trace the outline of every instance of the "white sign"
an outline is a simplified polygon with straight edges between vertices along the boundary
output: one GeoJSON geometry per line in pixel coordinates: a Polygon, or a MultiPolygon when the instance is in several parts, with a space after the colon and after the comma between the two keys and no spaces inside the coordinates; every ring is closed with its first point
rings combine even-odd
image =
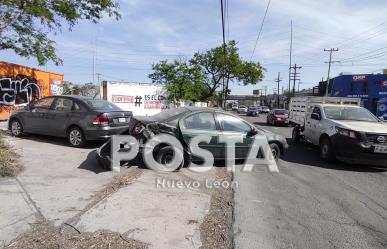
{"type": "MultiPolygon", "coordinates": [[[[115,82],[108,81],[106,84],[106,88],[105,92],[107,100],[112,102],[121,108],[126,111],[132,111],[133,115],[142,116],[148,115],[150,116],[160,112],[165,109],[170,109],[170,104],[167,92],[164,87],[160,84],[142,83],[137,83],[115,82]]],[[[102,88],[102,96],[104,97],[104,91],[102,88]]]]}

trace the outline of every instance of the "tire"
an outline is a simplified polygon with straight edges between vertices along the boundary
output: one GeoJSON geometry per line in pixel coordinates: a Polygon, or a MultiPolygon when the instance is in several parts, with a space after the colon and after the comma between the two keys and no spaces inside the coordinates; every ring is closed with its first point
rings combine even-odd
{"type": "Polygon", "coordinates": [[[271,143],[270,146],[273,156],[276,162],[277,160],[278,162],[278,158],[279,159],[281,155],[281,151],[279,146],[275,143],[271,143]]]}
{"type": "Polygon", "coordinates": [[[298,127],[294,127],[292,133],[292,139],[293,143],[297,144],[298,143],[300,142],[301,134],[300,136],[300,131],[298,127]]]}
{"type": "Polygon", "coordinates": [[[23,134],[23,127],[21,123],[18,119],[13,119],[10,123],[10,130],[12,135],[16,137],[21,137],[23,134]]]}
{"type": "MultiPolygon", "coordinates": [[[[174,151],[172,147],[171,146],[167,146],[162,148],[157,152],[156,157],[157,158],[155,158],[158,163],[163,165],[166,164],[172,159],[174,151]]],[[[175,171],[177,171],[181,169],[184,165],[184,158],[183,156],[183,161],[175,171]]]]}
{"type": "Polygon", "coordinates": [[[68,141],[72,147],[81,148],[85,146],[86,144],[86,140],[83,132],[79,127],[73,126],[75,127],[71,127],[68,131],[67,136],[68,141]]]}
{"type": "Polygon", "coordinates": [[[322,159],[326,162],[331,162],[335,160],[335,156],[333,151],[333,147],[331,141],[330,142],[329,138],[322,138],[320,142],[320,155],[321,159],[322,159]]]}

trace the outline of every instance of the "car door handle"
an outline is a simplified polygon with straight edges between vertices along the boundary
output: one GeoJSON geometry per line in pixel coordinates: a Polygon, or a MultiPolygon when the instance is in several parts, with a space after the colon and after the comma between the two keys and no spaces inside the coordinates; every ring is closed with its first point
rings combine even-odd
{"type": "Polygon", "coordinates": [[[309,120],[307,123],[308,124],[310,124],[309,120]]]}

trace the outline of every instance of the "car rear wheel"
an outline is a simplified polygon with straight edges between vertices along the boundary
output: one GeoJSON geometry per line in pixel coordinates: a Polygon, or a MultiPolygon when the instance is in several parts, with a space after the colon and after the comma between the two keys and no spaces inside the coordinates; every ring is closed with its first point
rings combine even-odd
{"type": "Polygon", "coordinates": [[[327,162],[331,162],[334,161],[335,158],[332,145],[330,140],[327,138],[323,138],[320,142],[320,156],[323,160],[327,162]]]}
{"type": "Polygon", "coordinates": [[[294,127],[292,133],[292,139],[293,143],[299,143],[300,141],[300,137],[301,137],[299,128],[298,127],[294,127]]]}
{"type": "Polygon", "coordinates": [[[23,129],[22,125],[19,120],[15,119],[13,119],[10,124],[10,126],[11,134],[16,137],[19,137],[23,135],[23,129]]]}
{"type": "Polygon", "coordinates": [[[76,127],[73,127],[69,129],[67,137],[69,142],[71,146],[79,148],[85,146],[86,142],[83,132],[80,128],[76,127]]]}
{"type": "Polygon", "coordinates": [[[273,158],[276,160],[274,161],[278,161],[279,158],[281,154],[281,151],[278,145],[274,143],[271,143],[270,145],[271,151],[273,155],[273,158]]]}

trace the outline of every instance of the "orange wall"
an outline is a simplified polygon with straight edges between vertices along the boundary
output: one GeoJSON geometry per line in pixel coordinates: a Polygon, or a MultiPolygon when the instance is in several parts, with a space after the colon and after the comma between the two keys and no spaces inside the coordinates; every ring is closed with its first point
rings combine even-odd
{"type": "MultiPolygon", "coordinates": [[[[51,95],[50,87],[53,81],[63,81],[63,74],[54,73],[45,71],[38,69],[24,66],[0,61],[0,79],[9,78],[13,78],[19,75],[24,75],[29,77],[35,80],[40,89],[40,97],[48,96],[51,95]]],[[[0,103],[0,120],[3,119],[7,119],[14,108],[15,110],[15,105],[11,104],[5,104],[0,103]]],[[[0,95],[0,102],[2,97],[0,95]]]]}

